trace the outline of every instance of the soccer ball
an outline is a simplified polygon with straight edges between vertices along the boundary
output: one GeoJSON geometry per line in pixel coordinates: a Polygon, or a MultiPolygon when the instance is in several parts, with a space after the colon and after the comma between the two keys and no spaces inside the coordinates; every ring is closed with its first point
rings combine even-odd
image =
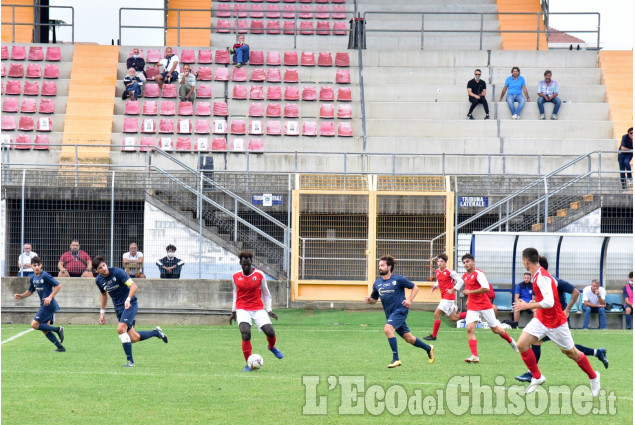
{"type": "Polygon", "coordinates": [[[257,354],[253,354],[248,358],[247,362],[247,366],[248,365],[250,369],[255,370],[259,369],[263,366],[264,361],[261,355],[257,354]]]}

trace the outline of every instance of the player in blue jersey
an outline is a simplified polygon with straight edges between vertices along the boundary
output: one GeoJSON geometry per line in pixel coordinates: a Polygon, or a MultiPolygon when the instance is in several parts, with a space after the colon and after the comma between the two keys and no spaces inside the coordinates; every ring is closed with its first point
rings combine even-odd
{"type": "Polygon", "coordinates": [[[31,324],[33,329],[42,331],[46,337],[57,347],[55,352],[64,352],[66,351],[62,344],[64,340],[64,328],[52,326],[54,323],[54,314],[61,309],[54,298],[61,288],[61,285],[48,273],[42,270],[42,262],[40,258],[36,256],[31,259],[31,265],[34,273],[30,278],[30,284],[28,290],[21,294],[14,294],[15,299],[20,299],[28,297],[37,291],[40,301],[40,309],[36,314],[31,324]],[[56,332],[59,337],[59,342],[55,334],[56,332]]]}
{"type": "MultiPolygon", "coordinates": [[[[572,306],[575,305],[581,293],[572,285],[568,282],[553,276],[557,284],[558,299],[564,312],[568,319],[572,306]],[[570,300],[567,304],[566,297],[566,293],[571,294],[570,300]]],[[[609,363],[606,357],[606,348],[593,349],[579,344],[575,344],[576,348],[587,356],[595,356],[604,364],[605,368],[609,368],[609,363]]],[[[537,363],[541,356],[541,344],[551,340],[547,336],[530,346],[536,358],[537,363]]],[[[532,377],[531,371],[529,371],[524,374],[515,377],[516,380],[523,382],[530,382],[532,377]]],[[[546,257],[539,256],[539,264],[543,269],[548,270],[548,261],[546,257]]]]}
{"type": "Polygon", "coordinates": [[[132,354],[132,344],[153,337],[159,338],[168,344],[168,338],[158,325],[153,331],[135,331],[134,326],[138,307],[136,294],[137,286],[123,269],[108,267],[103,256],[97,256],[92,261],[93,269],[99,272],[95,282],[101,292],[99,324],[105,324],[105,310],[107,303],[107,292],[112,300],[118,320],[117,331],[127,358],[127,362],[123,367],[135,367],[132,354]]]}
{"type": "Polygon", "coordinates": [[[380,298],[386,315],[386,323],[384,330],[393,354],[393,359],[388,368],[402,366],[398,354],[397,340],[395,336],[395,332],[407,342],[426,351],[429,359],[429,363],[434,363],[434,346],[428,345],[416,337],[412,335],[406,321],[411,304],[418,292],[418,287],[403,276],[392,274],[395,262],[394,258],[390,256],[382,256],[379,261],[378,269],[380,275],[374,283],[371,295],[364,298],[364,303],[375,304],[380,298]],[[406,299],[404,288],[412,289],[410,296],[406,299]]]}

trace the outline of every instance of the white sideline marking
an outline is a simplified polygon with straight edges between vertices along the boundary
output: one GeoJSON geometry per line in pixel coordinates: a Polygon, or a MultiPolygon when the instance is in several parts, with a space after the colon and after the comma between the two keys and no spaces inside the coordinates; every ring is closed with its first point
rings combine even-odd
{"type": "Polygon", "coordinates": [[[1,344],[5,344],[6,343],[14,340],[34,330],[33,328],[29,328],[29,329],[19,333],[1,342],[1,344]]]}

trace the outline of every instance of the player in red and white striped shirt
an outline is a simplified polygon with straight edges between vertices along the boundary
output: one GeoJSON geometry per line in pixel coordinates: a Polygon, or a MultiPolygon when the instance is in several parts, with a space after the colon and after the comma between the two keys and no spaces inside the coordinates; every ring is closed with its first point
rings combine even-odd
{"type": "Polygon", "coordinates": [[[523,330],[518,342],[518,346],[523,360],[532,374],[531,382],[524,393],[528,394],[534,392],[537,386],[545,382],[545,378],[539,370],[534,352],[530,349],[531,345],[536,343],[547,335],[560,348],[563,353],[576,362],[579,367],[586,373],[590,380],[591,392],[594,398],[600,393],[600,374],[592,368],[586,356],[575,347],[568,325],[566,316],[562,309],[560,302],[556,302],[555,295],[557,291],[557,281],[544,269],[539,265],[539,252],[534,248],[525,248],[522,253],[522,261],[524,266],[532,275],[532,279],[535,302],[527,303],[521,299],[514,303],[513,310],[518,311],[530,309],[536,309],[536,315],[523,330]]]}
{"type": "Polygon", "coordinates": [[[514,340],[509,336],[505,330],[500,327],[501,323],[497,319],[492,304],[488,295],[490,287],[484,272],[475,268],[474,257],[468,253],[462,256],[462,262],[467,272],[463,276],[463,280],[465,284],[465,289],[463,293],[468,296],[466,321],[466,325],[468,336],[468,342],[472,355],[464,360],[468,363],[479,363],[479,359],[477,351],[477,342],[474,330],[476,327],[476,322],[482,319],[488,323],[493,333],[497,334],[507,341],[514,350],[518,353],[518,349],[514,340]]]}
{"type": "MultiPolygon", "coordinates": [[[[283,354],[275,347],[276,335],[270,317],[278,320],[277,315],[271,310],[272,299],[268,289],[265,274],[260,270],[252,267],[253,256],[252,252],[240,252],[239,259],[242,270],[233,274],[233,294],[232,313],[229,322],[230,326],[235,319],[238,323],[242,338],[242,350],[246,362],[251,354],[252,349],[251,342],[251,325],[253,320],[259,329],[266,334],[269,350],[279,359],[283,359],[283,354]],[[262,301],[264,297],[264,306],[262,301]]],[[[247,364],[243,371],[251,371],[247,364]]]]}
{"type": "Polygon", "coordinates": [[[431,294],[439,287],[441,295],[441,300],[434,312],[434,322],[432,334],[422,339],[426,340],[436,340],[441,323],[441,316],[444,312],[453,322],[460,320],[460,315],[456,313],[455,292],[461,289],[463,281],[459,275],[454,270],[447,268],[448,255],[444,254],[440,254],[437,258],[437,264],[439,268],[435,272],[437,280],[437,284],[432,287],[431,294]]]}

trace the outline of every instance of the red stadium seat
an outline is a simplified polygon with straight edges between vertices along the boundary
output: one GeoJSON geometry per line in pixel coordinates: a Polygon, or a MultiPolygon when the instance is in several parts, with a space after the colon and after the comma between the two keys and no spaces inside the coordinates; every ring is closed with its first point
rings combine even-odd
{"type": "Polygon", "coordinates": [[[250,81],[256,82],[260,82],[265,81],[265,72],[264,68],[254,68],[252,71],[250,78],[250,81]]]}
{"type": "Polygon", "coordinates": [[[328,86],[322,86],[324,87],[320,87],[319,100],[322,101],[334,101],[334,92],[332,87],[328,86]]]}
{"type": "Polygon", "coordinates": [[[228,150],[235,152],[244,152],[245,150],[245,146],[244,139],[240,138],[233,138],[230,143],[230,149],[228,150]]]}
{"type": "Polygon", "coordinates": [[[146,101],[148,100],[144,101],[143,106],[142,114],[145,115],[153,116],[157,115],[157,110],[158,110],[156,101],[146,101]]]}
{"type": "Polygon", "coordinates": [[[316,122],[312,121],[305,121],[303,122],[302,131],[302,135],[305,136],[317,136],[317,126],[316,122]]]}
{"type": "Polygon", "coordinates": [[[248,150],[254,152],[263,152],[264,150],[263,140],[260,138],[250,138],[248,146],[248,150]]]}
{"type": "Polygon", "coordinates": [[[159,148],[165,151],[172,151],[174,150],[174,146],[173,141],[171,137],[160,137],[159,140],[159,148]]]}
{"type": "Polygon", "coordinates": [[[210,149],[209,138],[207,137],[196,137],[195,140],[195,144],[194,149],[197,151],[209,151],[210,149]]]}
{"type": "Polygon", "coordinates": [[[8,58],[8,48],[6,45],[2,45],[1,48],[1,60],[7,60],[8,58]]]}
{"type": "Polygon", "coordinates": [[[307,86],[302,89],[302,100],[307,101],[313,101],[317,100],[317,95],[316,88],[311,86],[307,86]]]}
{"type": "Polygon", "coordinates": [[[267,89],[267,100],[281,100],[282,98],[281,87],[277,86],[268,86],[267,89]]]}
{"type": "Polygon", "coordinates": [[[51,118],[47,116],[48,117],[39,117],[37,120],[37,131],[50,132],[53,130],[52,127],[52,122],[51,118]]]}
{"type": "Polygon", "coordinates": [[[195,123],[195,133],[200,134],[209,134],[210,132],[210,125],[209,120],[205,119],[197,119],[195,123]]]}
{"type": "Polygon", "coordinates": [[[156,145],[156,142],[154,137],[150,137],[146,136],[147,137],[142,137],[140,141],[140,151],[152,151],[156,145]]]}
{"type": "Polygon", "coordinates": [[[286,86],[285,89],[284,95],[284,99],[288,101],[295,101],[299,100],[299,88],[296,86],[286,86]]]}
{"type": "Polygon", "coordinates": [[[351,137],[353,136],[353,132],[352,123],[350,122],[339,122],[338,125],[338,136],[341,137],[351,137]]]}
{"type": "Polygon", "coordinates": [[[33,149],[38,150],[49,150],[50,148],[50,143],[48,135],[44,134],[36,134],[35,138],[34,143],[33,149]]]}
{"type": "Polygon", "coordinates": [[[225,138],[219,137],[221,138],[217,137],[212,139],[211,150],[214,151],[226,151],[227,149],[226,142],[225,138]]]}
{"type": "Polygon", "coordinates": [[[338,69],[336,72],[336,78],[335,82],[339,84],[350,84],[351,81],[350,72],[348,69],[338,69]]]}
{"type": "Polygon", "coordinates": [[[144,97],[149,98],[155,98],[159,97],[159,88],[158,84],[146,84],[146,86],[144,92],[144,97]]]}
{"type": "Polygon", "coordinates": [[[125,119],[124,117],[123,128],[123,132],[126,133],[138,133],[139,131],[137,118],[130,118],[126,117],[125,119]]]}
{"type": "Polygon", "coordinates": [[[139,101],[135,100],[129,100],[125,102],[124,114],[127,115],[139,115],[140,113],[140,105],[139,101]]]}
{"type": "Polygon", "coordinates": [[[257,102],[253,102],[249,104],[248,115],[251,117],[263,117],[264,115],[264,108],[262,103],[257,102]]]}
{"type": "Polygon", "coordinates": [[[241,4],[235,3],[234,6],[234,15],[235,17],[246,18],[248,15],[247,9],[247,5],[245,4],[241,4]]]}
{"type": "Polygon", "coordinates": [[[59,78],[59,68],[57,64],[46,64],[44,68],[44,73],[43,77],[49,79],[55,79],[59,78]]]}
{"type": "Polygon", "coordinates": [[[211,98],[212,94],[211,87],[211,85],[205,84],[197,84],[196,95],[197,98],[211,98]]]}
{"type": "Polygon", "coordinates": [[[146,57],[146,62],[151,63],[159,63],[162,57],[160,50],[156,49],[148,49],[146,57]]]}
{"type": "Polygon", "coordinates": [[[175,105],[173,101],[162,101],[160,105],[160,115],[165,116],[174,116],[176,112],[175,109],[175,105]]]}
{"type": "Polygon", "coordinates": [[[266,78],[267,82],[272,83],[277,83],[281,82],[281,73],[279,68],[268,68],[266,78]]]}
{"type": "Polygon", "coordinates": [[[22,78],[24,75],[24,67],[23,63],[11,63],[9,68],[8,77],[15,78],[22,78]]]}
{"type": "Polygon", "coordinates": [[[30,149],[32,144],[31,137],[31,135],[30,135],[21,134],[16,137],[16,142],[14,148],[15,149],[30,149]]]}
{"type": "Polygon", "coordinates": [[[177,84],[163,84],[162,88],[161,95],[164,98],[176,98],[177,96],[177,84]]]}
{"type": "Polygon", "coordinates": [[[280,6],[277,4],[268,4],[266,8],[266,12],[265,14],[266,18],[271,19],[276,19],[280,18],[280,6]]]}
{"type": "Polygon", "coordinates": [[[27,63],[26,77],[29,78],[41,78],[42,74],[41,66],[38,64],[29,63],[28,65],[27,63]]]}
{"type": "Polygon", "coordinates": [[[352,99],[351,93],[351,89],[348,87],[338,87],[337,94],[337,100],[340,101],[351,101],[352,99]]]}
{"type": "Polygon", "coordinates": [[[29,96],[31,95],[36,96],[39,94],[39,82],[35,82],[25,81],[24,92],[23,94],[29,96]]]}
{"type": "Polygon", "coordinates": [[[313,19],[313,7],[311,6],[301,5],[300,7],[299,5],[299,10],[298,17],[301,19],[313,19]]]}
{"type": "Polygon", "coordinates": [[[263,100],[264,98],[264,91],[263,86],[251,86],[250,89],[250,93],[249,98],[252,100],[263,100]]]}
{"type": "Polygon", "coordinates": [[[203,66],[199,66],[197,71],[197,80],[200,81],[211,81],[212,79],[212,67],[203,66]]]}
{"type": "Polygon", "coordinates": [[[217,81],[228,81],[229,79],[229,69],[227,68],[222,67],[218,67],[215,69],[214,76],[214,80],[217,81]]]}
{"type": "Polygon", "coordinates": [[[242,135],[246,134],[246,124],[244,120],[234,120],[231,122],[230,129],[230,133],[233,134],[238,134],[242,135]]]}
{"type": "Polygon", "coordinates": [[[296,6],[294,5],[283,5],[283,10],[282,17],[286,19],[293,19],[295,18],[296,10],[296,6]]]}
{"type": "Polygon", "coordinates": [[[276,51],[268,51],[267,53],[266,64],[269,66],[280,66],[281,62],[280,53],[276,51]]]}
{"type": "Polygon", "coordinates": [[[267,26],[266,33],[269,34],[280,34],[281,32],[280,20],[268,20],[267,22],[267,26]]]}
{"type": "Polygon", "coordinates": [[[234,85],[233,87],[233,91],[232,98],[235,99],[239,100],[243,100],[247,99],[247,86],[245,85],[234,85]]]}
{"type": "Polygon", "coordinates": [[[256,66],[260,66],[264,65],[264,52],[262,51],[252,51],[251,53],[250,51],[249,64],[252,65],[256,66]]]}
{"type": "Polygon", "coordinates": [[[320,124],[320,136],[335,136],[335,127],[334,122],[330,121],[322,121],[320,124]]]}
{"type": "Polygon", "coordinates": [[[146,74],[147,80],[154,80],[155,76],[159,75],[159,72],[152,66],[147,66],[145,70],[146,74]]]}
{"type": "Polygon", "coordinates": [[[2,111],[5,112],[18,112],[18,99],[14,97],[5,97],[2,103],[2,111]]]}
{"type": "Polygon", "coordinates": [[[26,51],[25,46],[15,45],[12,46],[11,55],[11,60],[25,60],[26,58],[26,51]]]}
{"type": "Polygon", "coordinates": [[[301,21],[300,24],[300,34],[305,35],[313,35],[315,32],[314,25],[313,21],[301,21]]]}
{"type": "Polygon", "coordinates": [[[293,51],[288,51],[284,53],[284,65],[287,66],[298,66],[298,53],[293,51]]]}
{"type": "Polygon", "coordinates": [[[333,35],[347,35],[348,33],[346,22],[342,21],[335,21],[333,24],[333,35]]]}
{"type": "Polygon", "coordinates": [[[61,51],[60,47],[49,47],[47,48],[46,57],[46,61],[60,61],[61,59],[61,51]]]}
{"type": "Polygon", "coordinates": [[[216,5],[217,10],[216,15],[217,17],[228,18],[232,16],[232,5],[228,4],[221,3],[216,5]]]}
{"type": "Polygon", "coordinates": [[[284,73],[283,81],[286,83],[298,83],[299,81],[299,77],[297,69],[286,69],[284,73]]]}
{"type": "Polygon", "coordinates": [[[189,116],[193,115],[193,106],[192,102],[188,101],[182,102],[181,100],[178,104],[178,115],[183,116],[189,116]]]}
{"type": "Polygon", "coordinates": [[[181,64],[191,64],[196,62],[195,54],[194,50],[190,49],[183,49],[181,53],[180,60],[181,64]]]}
{"type": "Polygon", "coordinates": [[[340,119],[352,119],[352,108],[351,104],[338,104],[337,111],[337,117],[340,119]]]}
{"type": "Polygon", "coordinates": [[[262,20],[251,20],[250,25],[250,32],[253,34],[263,34],[264,32],[264,21],[262,20]]]}
{"type": "Polygon", "coordinates": [[[331,34],[329,21],[317,21],[316,26],[316,33],[319,35],[329,35],[331,34]]]}
{"type": "Polygon", "coordinates": [[[210,102],[206,102],[200,101],[202,102],[196,102],[195,113],[196,116],[210,116],[211,114],[211,107],[210,102]]]}
{"type": "Polygon", "coordinates": [[[123,138],[122,143],[121,150],[123,151],[132,152],[138,150],[135,146],[137,143],[136,137],[132,136],[127,136],[123,138]]]}
{"type": "Polygon", "coordinates": [[[178,134],[190,134],[192,133],[192,129],[191,122],[189,119],[178,119],[177,122],[177,129],[176,129],[178,134]]]}
{"type": "Polygon", "coordinates": [[[216,134],[227,134],[227,121],[225,120],[214,120],[213,123],[213,133],[216,134]]]}
{"type": "Polygon", "coordinates": [[[335,60],[335,66],[338,67],[348,67],[350,66],[350,62],[349,55],[348,53],[336,53],[335,60]]]}
{"type": "Polygon", "coordinates": [[[22,85],[21,81],[15,80],[8,80],[7,83],[5,94],[12,95],[20,95],[22,90],[22,85]]]}
{"type": "Polygon", "coordinates": [[[287,118],[298,118],[299,116],[299,109],[297,104],[286,104],[284,107],[284,117],[287,118]]]}
{"type": "Polygon", "coordinates": [[[215,63],[218,64],[229,64],[230,60],[230,56],[228,51],[226,50],[216,50],[215,55],[215,63]]]}
{"type": "Polygon", "coordinates": [[[334,19],[346,19],[346,8],[347,7],[343,6],[334,5],[333,7],[332,5],[332,11],[331,18],[334,19]]]}
{"type": "Polygon", "coordinates": [[[231,31],[231,24],[229,20],[225,19],[217,19],[216,24],[217,29],[216,30],[217,33],[230,33],[231,31]]]}
{"type": "Polygon", "coordinates": [[[249,134],[254,135],[261,135],[263,134],[263,130],[262,123],[260,120],[252,120],[250,123],[249,130],[249,134]]]}
{"type": "Polygon", "coordinates": [[[7,115],[3,114],[1,117],[1,129],[7,131],[12,130],[16,130],[16,119],[14,115],[7,115]]]}
{"type": "Polygon", "coordinates": [[[331,53],[329,52],[320,52],[318,55],[318,66],[324,66],[329,67],[333,65],[333,58],[331,53]]]}
{"type": "Polygon", "coordinates": [[[6,66],[3,62],[1,65],[1,70],[0,75],[1,77],[5,77],[6,73],[6,66]]]}
{"type": "Polygon", "coordinates": [[[266,112],[266,116],[269,117],[277,118],[281,117],[281,107],[280,103],[268,103],[267,105],[266,112]]]}
{"type": "Polygon", "coordinates": [[[154,120],[149,118],[146,118],[142,120],[142,133],[152,134],[156,133],[156,124],[154,120]]]}
{"type": "Polygon", "coordinates": [[[302,52],[301,57],[301,65],[304,66],[314,66],[316,65],[314,53],[310,52],[302,52]]]}
{"type": "Polygon", "coordinates": [[[268,122],[267,120],[266,133],[268,135],[281,135],[282,133],[282,129],[281,122],[276,120],[269,120],[268,122]]]}
{"type": "MultiPolygon", "coordinates": [[[[336,4],[342,4],[346,2],[346,0],[331,0],[331,3],[336,4]]],[[[322,1],[319,0],[316,0],[318,3],[322,1]]]]}
{"type": "Polygon", "coordinates": [[[330,14],[329,13],[329,8],[328,6],[324,6],[318,5],[316,8],[315,18],[320,19],[329,19],[330,14]]]}
{"type": "Polygon", "coordinates": [[[285,124],[285,129],[284,134],[287,136],[298,136],[300,133],[299,125],[297,121],[286,121],[285,124]]]}
{"type": "Polygon", "coordinates": [[[227,116],[228,112],[227,103],[223,101],[217,101],[213,103],[212,111],[214,116],[227,116]]]}
{"type": "Polygon", "coordinates": [[[160,119],[159,126],[159,133],[172,134],[174,133],[174,123],[172,119],[160,119]]]}
{"type": "Polygon", "coordinates": [[[295,25],[294,21],[293,21],[288,20],[283,22],[283,32],[284,34],[293,35],[295,32],[295,25]]]}
{"type": "Polygon", "coordinates": [[[243,82],[247,81],[247,72],[246,68],[244,68],[234,67],[232,73],[232,81],[237,82],[243,82]]]}
{"type": "Polygon", "coordinates": [[[248,33],[248,28],[249,28],[248,24],[249,24],[247,20],[242,19],[238,20],[238,18],[235,22],[238,29],[238,31],[237,29],[238,34],[244,34],[248,33]]]}
{"type": "Polygon", "coordinates": [[[55,101],[52,99],[46,99],[42,98],[40,101],[39,108],[39,113],[51,114],[55,113],[55,101]]]}
{"type": "Polygon", "coordinates": [[[198,53],[198,58],[197,62],[200,64],[209,64],[213,63],[213,55],[211,50],[199,50],[198,53]]]}
{"type": "Polygon", "coordinates": [[[264,6],[260,4],[251,4],[249,8],[250,12],[249,11],[249,16],[252,18],[263,18],[264,16],[264,6]]]}
{"type": "Polygon", "coordinates": [[[334,117],[334,105],[332,104],[321,104],[320,107],[320,118],[323,119],[333,119],[334,117]]]}

